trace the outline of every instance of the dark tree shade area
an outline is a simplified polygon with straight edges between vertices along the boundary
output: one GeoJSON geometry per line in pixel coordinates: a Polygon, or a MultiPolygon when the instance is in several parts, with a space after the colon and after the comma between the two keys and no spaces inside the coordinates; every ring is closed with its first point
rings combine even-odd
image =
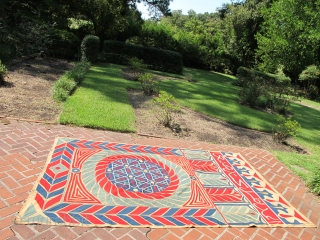
{"type": "Polygon", "coordinates": [[[77,53],[77,49],[83,37],[88,34],[94,34],[100,37],[100,39],[118,39],[123,41],[132,36],[138,34],[143,23],[141,17],[141,13],[137,11],[136,2],[143,2],[148,5],[152,14],[156,17],[170,14],[169,5],[169,0],[73,0],[0,0],[0,59],[6,60],[13,57],[38,52],[42,52],[56,56],[67,57],[73,56],[77,53]]]}
{"type": "Polygon", "coordinates": [[[183,62],[185,66],[205,69],[234,74],[240,66],[251,68],[266,72],[275,73],[280,69],[295,83],[308,87],[310,82],[314,82],[319,85],[320,80],[307,80],[301,84],[300,74],[307,69],[319,69],[320,55],[320,0],[251,0],[233,1],[218,8],[202,14],[198,14],[191,9],[185,16],[180,10],[170,11],[170,0],[30,0],[0,0],[0,59],[5,62],[9,58],[32,53],[41,53],[56,57],[75,57],[79,54],[80,44],[84,36],[90,34],[98,36],[102,42],[106,40],[115,40],[132,43],[148,47],[160,48],[177,52],[183,56],[183,62]],[[136,3],[143,3],[148,6],[151,18],[145,21],[141,19],[141,14],[137,9],[136,3]]]}

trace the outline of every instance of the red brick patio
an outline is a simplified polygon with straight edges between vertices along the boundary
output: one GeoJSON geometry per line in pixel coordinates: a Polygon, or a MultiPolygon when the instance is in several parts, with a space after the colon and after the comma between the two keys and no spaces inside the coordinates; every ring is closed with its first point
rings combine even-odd
{"type": "Polygon", "coordinates": [[[0,124],[0,239],[109,239],[166,239],[170,240],[179,239],[300,239],[320,239],[320,206],[318,198],[313,195],[299,178],[267,151],[259,149],[244,148],[222,145],[215,145],[203,142],[190,142],[175,140],[142,137],[134,134],[128,134],[57,125],[50,125],[11,120],[9,125],[0,124]],[[89,228],[36,225],[15,225],[13,221],[23,204],[43,167],[54,141],[57,136],[102,141],[108,141],[154,145],[172,147],[180,147],[194,149],[208,149],[213,150],[239,152],[295,207],[317,225],[317,228],[202,228],[160,229],[138,228],[89,228]]]}

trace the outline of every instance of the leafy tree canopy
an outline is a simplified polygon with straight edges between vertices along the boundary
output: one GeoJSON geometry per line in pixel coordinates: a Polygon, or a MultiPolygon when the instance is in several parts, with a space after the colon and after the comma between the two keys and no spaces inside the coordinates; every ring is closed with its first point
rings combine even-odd
{"type": "Polygon", "coordinates": [[[258,45],[258,49],[257,53],[261,60],[260,68],[271,72],[275,70],[278,65],[283,65],[285,71],[289,74],[292,79],[297,80],[300,73],[309,65],[314,64],[318,64],[320,60],[320,0],[281,0],[273,2],[270,8],[263,8],[262,13],[264,20],[262,31],[257,34],[258,45]]]}

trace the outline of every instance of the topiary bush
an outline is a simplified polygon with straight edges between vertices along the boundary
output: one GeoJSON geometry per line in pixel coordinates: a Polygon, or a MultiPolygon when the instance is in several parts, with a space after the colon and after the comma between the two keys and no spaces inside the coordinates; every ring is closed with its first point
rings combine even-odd
{"type": "Polygon", "coordinates": [[[90,67],[90,63],[86,61],[81,61],[71,70],[66,72],[66,73],[55,82],[53,89],[53,99],[58,102],[62,102],[67,100],[67,99],[74,90],[76,88],[77,84],[81,82],[86,74],[90,67]]]}
{"type": "Polygon", "coordinates": [[[4,77],[7,71],[7,69],[5,65],[3,64],[2,63],[0,59],[0,86],[4,84],[4,77]]]}
{"type": "Polygon", "coordinates": [[[106,57],[106,61],[119,64],[128,64],[128,59],[135,57],[142,59],[144,63],[148,65],[148,68],[160,71],[181,74],[183,69],[183,62],[182,55],[176,52],[159,49],[151,47],[145,47],[137,45],[116,41],[104,41],[104,50],[106,57]]]}
{"type": "Polygon", "coordinates": [[[151,95],[159,92],[159,81],[157,81],[155,77],[150,73],[146,73],[142,75],[141,75],[138,80],[139,80],[142,89],[145,95],[149,96],[151,95]]]}
{"type": "Polygon", "coordinates": [[[86,36],[85,36],[81,44],[81,60],[83,61],[87,61],[91,63],[97,62],[98,56],[100,41],[99,37],[92,35],[88,35],[86,36]]]}

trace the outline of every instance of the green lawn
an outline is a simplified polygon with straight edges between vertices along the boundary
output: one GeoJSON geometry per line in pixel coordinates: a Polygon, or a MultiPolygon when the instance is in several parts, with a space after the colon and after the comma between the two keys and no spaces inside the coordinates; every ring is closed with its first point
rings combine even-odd
{"type": "Polygon", "coordinates": [[[138,86],[138,82],[129,81],[122,78],[121,73],[120,66],[117,65],[97,64],[90,69],[82,83],[71,97],[69,97],[64,105],[63,111],[60,117],[60,122],[63,124],[73,124],[79,126],[113,130],[125,132],[136,132],[134,112],[130,104],[127,92],[127,88],[134,88],[138,86]]]}
{"type": "MultiPolygon", "coordinates": [[[[166,80],[162,82],[161,89],[165,90],[177,98],[181,104],[192,109],[243,127],[255,129],[270,132],[277,126],[277,116],[255,110],[242,105],[238,103],[238,87],[231,85],[232,81],[234,81],[235,77],[225,75],[196,69],[190,69],[186,68],[184,72],[189,72],[194,75],[194,79],[198,81],[196,84],[183,81],[178,81],[166,80]]],[[[296,120],[301,124],[302,128],[295,140],[310,152],[310,155],[305,155],[293,153],[274,151],[274,153],[277,157],[297,174],[307,181],[309,180],[316,168],[320,166],[319,155],[320,157],[320,112],[315,109],[304,106],[294,102],[290,107],[289,111],[293,113],[292,119],[296,120]]],[[[313,104],[317,106],[318,102],[313,104]]]]}
{"type": "Polygon", "coordinates": [[[320,108],[320,102],[317,102],[306,99],[302,99],[301,101],[311,106],[313,106],[317,108],[320,108]]]}
{"type": "MultiPolygon", "coordinates": [[[[134,113],[129,102],[128,96],[126,88],[138,88],[138,83],[130,81],[124,80],[121,75],[121,66],[111,64],[108,66],[105,64],[100,64],[92,68],[81,85],[72,96],[67,101],[60,119],[61,123],[71,123],[76,125],[123,131],[135,131],[134,119],[134,113]]],[[[255,110],[239,104],[237,94],[239,88],[230,84],[235,80],[235,77],[201,70],[185,68],[184,73],[193,73],[196,83],[192,83],[182,80],[184,76],[151,71],[164,76],[173,77],[177,77],[177,80],[162,80],[160,89],[168,92],[178,99],[181,104],[192,109],[243,127],[269,132],[277,126],[277,116],[255,110]]],[[[301,155],[293,153],[274,151],[274,153],[277,157],[297,174],[307,181],[315,170],[319,166],[320,146],[320,111],[295,103],[291,105],[289,110],[293,113],[293,119],[297,120],[302,126],[299,136],[296,138],[297,142],[309,151],[311,155],[301,155]]]]}
{"type": "Polygon", "coordinates": [[[192,83],[184,81],[171,81],[173,80],[162,81],[161,85],[161,89],[165,90],[173,95],[178,99],[181,104],[194,110],[205,113],[210,116],[218,118],[243,127],[255,129],[263,131],[271,131],[277,122],[277,117],[273,115],[255,110],[238,103],[238,87],[231,85],[231,84],[235,79],[235,77],[225,75],[196,69],[185,68],[184,73],[193,73],[196,83],[192,83]]]}

